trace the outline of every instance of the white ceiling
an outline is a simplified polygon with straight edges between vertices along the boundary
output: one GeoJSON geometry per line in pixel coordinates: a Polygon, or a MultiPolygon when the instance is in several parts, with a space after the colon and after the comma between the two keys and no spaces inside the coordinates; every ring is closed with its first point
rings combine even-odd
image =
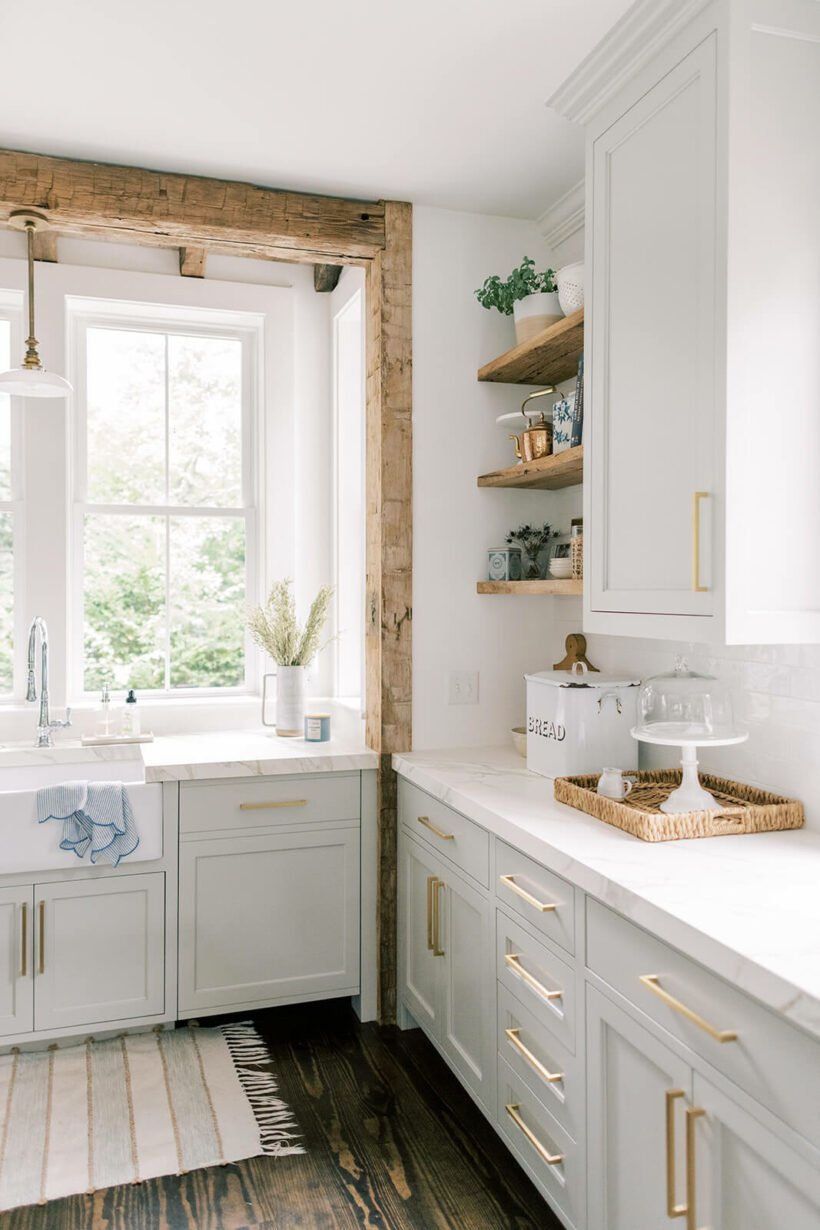
{"type": "Polygon", "coordinates": [[[148,0],[127,5],[105,0],[42,0],[35,6],[5,3],[0,14],[0,146],[31,151],[247,180],[271,186],[369,198],[391,198],[480,212],[534,218],[582,177],[582,134],[545,108],[545,100],[628,7],[632,0],[321,0],[298,4],[269,0],[148,0]]]}

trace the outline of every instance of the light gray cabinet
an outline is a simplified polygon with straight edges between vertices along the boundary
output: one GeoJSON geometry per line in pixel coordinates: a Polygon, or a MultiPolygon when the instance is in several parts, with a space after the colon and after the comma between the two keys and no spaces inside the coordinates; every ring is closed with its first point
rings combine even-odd
{"type": "Polygon", "coordinates": [[[462,1081],[481,1103],[492,1106],[495,1023],[492,964],[491,916],[488,897],[430,848],[402,833],[400,840],[399,953],[401,1003],[444,1054],[462,1081]]]}
{"type": "Polygon", "coordinates": [[[360,990],[360,835],[358,819],[352,822],[353,786],[358,809],[358,775],[344,775],[335,789],[332,776],[317,779],[285,779],[249,784],[217,784],[211,797],[202,784],[182,789],[179,916],[179,1015],[186,1015],[355,994],[360,990]]]}
{"type": "Polygon", "coordinates": [[[25,885],[0,889],[0,986],[0,1036],[27,1032],[33,1029],[33,886],[25,885]]]}

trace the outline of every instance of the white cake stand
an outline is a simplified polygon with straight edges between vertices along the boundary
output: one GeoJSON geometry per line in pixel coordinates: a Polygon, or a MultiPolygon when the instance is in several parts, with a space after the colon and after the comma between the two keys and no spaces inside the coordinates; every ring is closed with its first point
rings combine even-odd
{"type": "Polygon", "coordinates": [[[710,737],[703,735],[687,735],[683,726],[676,730],[672,724],[664,726],[664,734],[659,728],[657,733],[646,728],[636,727],[629,732],[636,740],[655,745],[681,747],[682,783],[660,806],[660,810],[668,814],[676,814],[707,810],[720,810],[720,805],[711,793],[701,786],[698,775],[697,747],[702,746],[729,746],[746,742],[749,733],[741,733],[720,737],[710,737]]]}

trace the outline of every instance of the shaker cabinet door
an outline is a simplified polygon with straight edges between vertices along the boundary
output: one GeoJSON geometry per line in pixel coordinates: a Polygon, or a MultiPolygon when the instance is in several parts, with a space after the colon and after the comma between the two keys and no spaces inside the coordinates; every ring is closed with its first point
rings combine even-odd
{"type": "Polygon", "coordinates": [[[487,899],[450,872],[435,890],[440,894],[441,910],[438,938],[438,951],[443,951],[445,985],[441,1044],[463,1082],[490,1106],[492,1102],[491,1080],[495,1064],[495,1014],[494,997],[495,983],[492,959],[489,905],[487,899]]]}
{"type": "Polygon", "coordinates": [[[179,941],[179,1010],[181,1014],[264,1003],[289,1002],[359,992],[359,831],[340,829],[186,841],[180,844],[179,941]]]}
{"type": "Polygon", "coordinates": [[[161,872],[35,885],[35,1029],[42,1030],[154,1016],[165,1010],[165,874],[161,872]]]}
{"type": "Polygon", "coordinates": [[[404,1005],[415,1020],[431,1036],[438,1038],[440,1031],[441,1005],[444,973],[443,968],[444,953],[435,940],[441,929],[441,891],[438,887],[440,866],[437,860],[420,845],[402,835],[399,848],[399,966],[400,992],[404,1005]]]}
{"type": "Polygon", "coordinates": [[[694,1082],[694,1103],[697,1112],[693,1142],[692,1165],[697,1179],[696,1206],[691,1215],[692,1224],[712,1230],[772,1230],[777,1226],[792,1230],[816,1230],[820,1223],[820,1168],[806,1160],[696,1072],[694,1082]]]}
{"type": "Polygon", "coordinates": [[[588,1056],[588,1191],[589,1226],[602,1230],[669,1230],[669,1197],[675,1205],[683,1203],[685,1195],[685,1115],[690,1102],[692,1075],[690,1067],[600,993],[587,987],[588,1056]],[[671,1106],[671,1122],[667,1122],[667,1105],[671,1106]]]}
{"type": "Polygon", "coordinates": [[[717,461],[718,422],[715,325],[716,267],[716,97],[715,36],[697,47],[593,142],[591,156],[591,248],[592,280],[588,351],[590,414],[587,464],[587,610],[590,631],[620,630],[594,614],[612,612],[701,617],[706,621],[715,611],[715,591],[720,586],[719,561],[713,553],[722,499],[717,461]]]}
{"type": "Polygon", "coordinates": [[[32,888],[30,884],[12,888],[0,889],[0,1036],[17,1034],[31,1031],[33,1027],[33,899],[32,888]]]}

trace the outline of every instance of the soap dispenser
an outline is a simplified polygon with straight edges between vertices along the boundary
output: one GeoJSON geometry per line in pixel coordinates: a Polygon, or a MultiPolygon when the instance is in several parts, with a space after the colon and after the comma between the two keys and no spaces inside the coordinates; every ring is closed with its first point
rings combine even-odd
{"type": "Polygon", "coordinates": [[[129,689],[125,702],[122,723],[122,733],[125,735],[139,735],[140,731],[140,716],[137,704],[137,700],[134,689],[129,689]]]}
{"type": "Polygon", "coordinates": [[[111,735],[111,701],[109,689],[107,684],[103,685],[99,706],[99,711],[96,726],[96,733],[100,736],[107,737],[111,735]]]}

